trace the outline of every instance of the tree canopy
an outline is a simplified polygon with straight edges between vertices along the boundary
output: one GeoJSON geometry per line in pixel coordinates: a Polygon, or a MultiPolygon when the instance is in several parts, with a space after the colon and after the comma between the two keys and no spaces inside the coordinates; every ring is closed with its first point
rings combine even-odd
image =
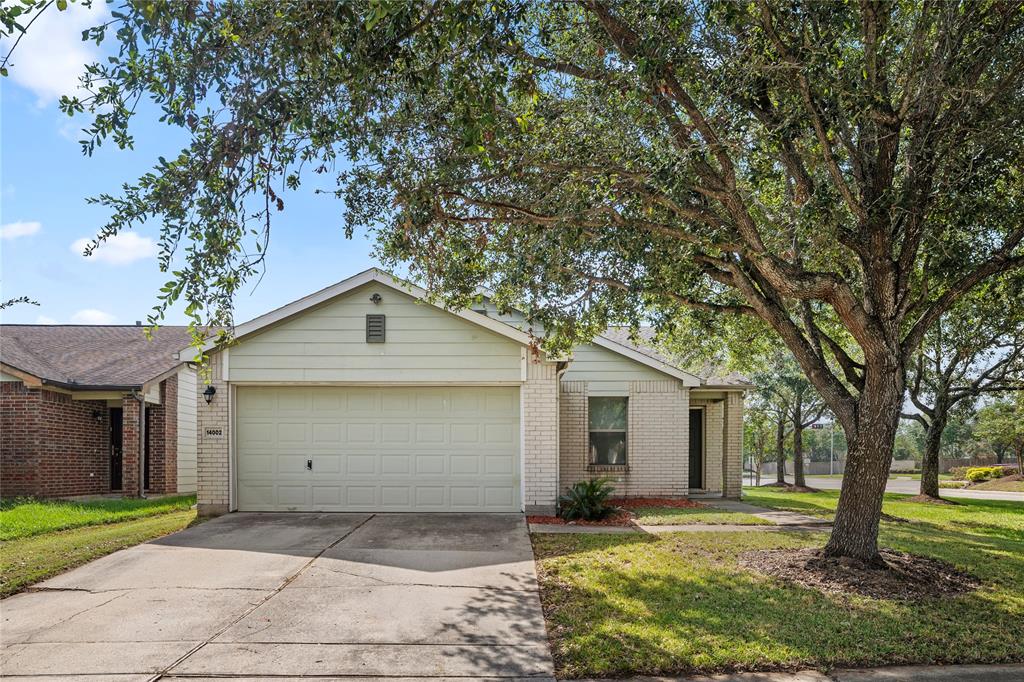
{"type": "Polygon", "coordinates": [[[183,298],[197,323],[229,323],[232,295],[262,263],[274,214],[311,173],[333,177],[345,205],[344,230],[373,230],[384,262],[410,264],[412,274],[452,305],[465,304],[485,284],[500,302],[524,307],[547,330],[546,346],[558,351],[614,322],[665,324],[685,311],[708,328],[764,324],[784,342],[846,432],[851,456],[828,553],[877,560],[877,522],[909,361],[930,327],[961,297],[990,276],[1022,265],[1024,15],[1018,2],[790,2],[660,1],[543,3],[527,0],[477,2],[350,0],[337,2],[145,2],[122,5],[90,38],[115,37],[119,54],[88,71],[89,98],[64,100],[64,109],[94,114],[85,151],[109,139],[129,146],[131,118],[140,97],[153,99],[167,122],[190,131],[191,144],[118,193],[97,198],[113,212],[99,240],[154,217],[162,221],[162,263],[183,250],[186,260],[161,293],[162,306],[183,298]]]}

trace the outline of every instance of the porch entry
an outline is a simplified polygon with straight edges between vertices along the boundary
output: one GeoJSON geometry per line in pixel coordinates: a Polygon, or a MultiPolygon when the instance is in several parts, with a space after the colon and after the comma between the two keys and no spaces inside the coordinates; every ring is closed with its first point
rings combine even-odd
{"type": "Polygon", "coordinates": [[[699,408],[689,409],[689,489],[704,489],[704,410],[699,408]]]}
{"type": "Polygon", "coordinates": [[[110,487],[112,491],[121,491],[123,487],[123,408],[109,408],[109,418],[110,468],[110,487]]]}

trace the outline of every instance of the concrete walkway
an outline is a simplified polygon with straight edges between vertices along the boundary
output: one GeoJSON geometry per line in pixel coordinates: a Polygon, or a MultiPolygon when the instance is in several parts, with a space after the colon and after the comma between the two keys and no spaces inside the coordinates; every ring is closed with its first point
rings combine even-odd
{"type": "Polygon", "coordinates": [[[0,670],[4,677],[90,675],[95,679],[131,681],[178,677],[203,678],[327,677],[552,678],[553,669],[540,602],[531,545],[522,516],[467,514],[231,514],[149,543],[111,554],[1,602],[0,670]]]}
{"type": "Polygon", "coordinates": [[[800,531],[823,531],[831,528],[831,523],[816,517],[788,511],[767,509],[735,500],[715,499],[705,499],[700,502],[714,508],[753,515],[766,521],[773,525],[729,524],[701,524],[653,525],[635,524],[631,526],[599,526],[540,524],[530,523],[529,532],[557,534],[574,533],[594,534],[639,533],[659,534],[681,532],[739,532],[762,531],[772,532],[793,530],[800,531]]]}
{"type": "Polygon", "coordinates": [[[707,676],[679,677],[641,677],[616,680],[583,680],[579,682],[1020,682],[1024,681],[1024,665],[956,665],[952,666],[907,666],[859,669],[834,670],[827,674],[811,670],[792,672],[742,673],[707,676]]]}

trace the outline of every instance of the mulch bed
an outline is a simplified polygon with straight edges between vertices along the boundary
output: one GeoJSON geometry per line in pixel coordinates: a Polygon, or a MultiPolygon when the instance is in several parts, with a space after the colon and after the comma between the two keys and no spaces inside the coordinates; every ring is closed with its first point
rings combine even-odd
{"type": "Polygon", "coordinates": [[[627,509],[647,508],[656,507],[683,508],[708,508],[708,505],[695,501],[684,498],[656,498],[652,497],[642,498],[618,498],[610,500],[610,504],[627,509]]]}
{"type": "Polygon", "coordinates": [[[681,508],[709,508],[706,504],[683,498],[660,498],[648,497],[646,498],[617,498],[608,500],[610,505],[620,508],[618,511],[599,521],[588,521],[582,520],[570,521],[554,516],[527,516],[528,523],[534,524],[597,526],[635,526],[635,519],[631,509],[658,507],[681,508]]]}
{"type": "Polygon", "coordinates": [[[532,524],[563,525],[596,526],[634,526],[633,514],[625,510],[623,510],[612,514],[602,520],[592,521],[583,520],[567,521],[565,519],[555,516],[543,516],[535,515],[527,516],[527,523],[532,524]]]}
{"type": "Polygon", "coordinates": [[[981,584],[976,578],[942,561],[887,549],[879,551],[885,567],[845,558],[826,558],[821,549],[765,550],[742,553],[739,558],[741,565],[759,572],[781,578],[785,581],[827,593],[845,595],[854,594],[879,599],[902,601],[953,596],[976,589],[981,584]]]}

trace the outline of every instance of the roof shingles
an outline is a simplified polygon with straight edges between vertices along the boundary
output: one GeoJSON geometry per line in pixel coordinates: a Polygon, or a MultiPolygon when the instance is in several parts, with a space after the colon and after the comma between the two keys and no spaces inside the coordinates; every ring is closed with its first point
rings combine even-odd
{"type": "Polygon", "coordinates": [[[52,384],[59,384],[69,388],[122,387],[140,386],[180,364],[176,353],[191,343],[188,327],[182,326],[167,326],[154,329],[152,339],[147,339],[144,326],[39,325],[0,325],[0,362],[52,384]]]}

